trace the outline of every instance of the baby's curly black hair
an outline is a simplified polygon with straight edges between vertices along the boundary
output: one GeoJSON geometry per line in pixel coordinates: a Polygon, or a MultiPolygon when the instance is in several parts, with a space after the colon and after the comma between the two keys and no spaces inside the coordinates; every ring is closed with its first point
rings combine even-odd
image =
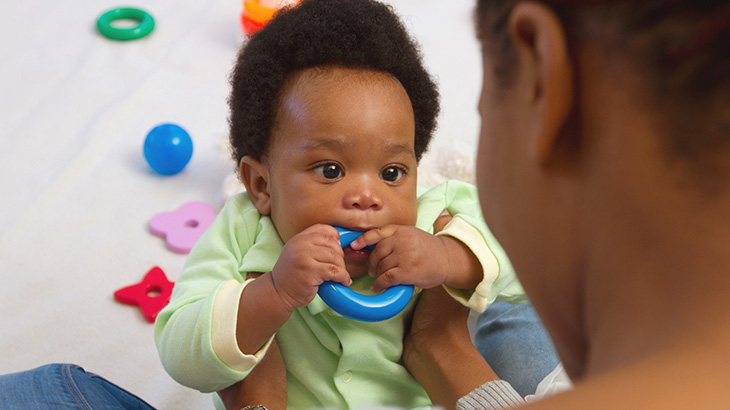
{"type": "Polygon", "coordinates": [[[436,84],[423,66],[419,49],[391,7],[371,0],[302,0],[298,5],[281,11],[263,28],[251,37],[240,50],[231,80],[232,90],[228,101],[230,108],[230,140],[233,157],[238,165],[244,155],[259,159],[266,154],[285,81],[290,74],[309,68],[329,66],[366,69],[387,73],[398,79],[410,98],[415,118],[415,159],[420,160],[433,135],[439,110],[439,96],[436,84]]]}

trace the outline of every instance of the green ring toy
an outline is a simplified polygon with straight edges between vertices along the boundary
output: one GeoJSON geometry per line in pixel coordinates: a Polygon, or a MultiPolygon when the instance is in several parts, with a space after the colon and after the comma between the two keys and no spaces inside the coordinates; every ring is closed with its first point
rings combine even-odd
{"type": "Polygon", "coordinates": [[[145,11],[137,8],[122,7],[109,10],[101,14],[97,21],[97,28],[101,34],[110,39],[122,41],[136,40],[146,36],[153,31],[155,24],[153,17],[145,11]],[[119,28],[112,26],[112,22],[121,19],[137,20],[139,24],[130,28],[119,28]]]}

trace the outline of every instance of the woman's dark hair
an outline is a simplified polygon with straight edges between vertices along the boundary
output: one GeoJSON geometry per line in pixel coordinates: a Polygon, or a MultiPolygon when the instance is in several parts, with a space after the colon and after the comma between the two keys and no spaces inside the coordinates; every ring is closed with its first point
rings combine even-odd
{"type": "MultiPolygon", "coordinates": [[[[730,0],[542,0],[561,20],[565,28],[571,52],[576,50],[570,45],[588,39],[593,47],[599,47],[608,55],[621,58],[621,53],[639,69],[653,94],[652,103],[668,131],[670,151],[686,159],[698,160],[730,143],[730,122],[727,115],[730,97],[730,0]],[[596,30],[596,27],[609,27],[609,30],[596,30]]],[[[519,0],[479,0],[476,13],[477,33],[485,52],[494,56],[494,73],[499,86],[504,87],[514,80],[511,76],[515,55],[507,28],[510,11],[519,0]]]]}
{"type": "Polygon", "coordinates": [[[415,153],[418,161],[426,150],[435,129],[439,106],[439,97],[436,85],[424,68],[419,49],[391,7],[371,0],[303,0],[298,5],[281,11],[263,28],[249,39],[240,51],[231,79],[232,89],[229,99],[230,113],[230,141],[236,165],[247,154],[259,160],[267,151],[283,88],[289,75],[309,68],[331,66],[366,69],[390,74],[399,81],[409,96],[415,119],[415,153]]]}

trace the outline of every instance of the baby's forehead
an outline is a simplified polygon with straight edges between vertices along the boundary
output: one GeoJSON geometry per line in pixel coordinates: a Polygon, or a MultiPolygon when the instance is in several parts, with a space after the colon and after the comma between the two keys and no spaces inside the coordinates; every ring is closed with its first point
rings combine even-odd
{"type": "Polygon", "coordinates": [[[364,68],[354,68],[335,66],[318,66],[293,72],[287,76],[282,89],[281,95],[285,95],[293,91],[304,95],[313,93],[327,86],[362,85],[364,86],[381,85],[389,85],[405,90],[398,79],[390,73],[364,68]]]}
{"type": "Polygon", "coordinates": [[[415,121],[412,104],[407,92],[398,80],[389,73],[359,68],[327,67],[317,67],[296,72],[287,77],[275,109],[275,127],[285,121],[303,115],[311,115],[336,117],[340,119],[350,117],[349,121],[357,121],[357,116],[373,111],[373,105],[377,107],[388,107],[392,115],[402,115],[415,126],[415,121]],[[345,107],[350,110],[343,113],[345,107]]]}
{"type": "Polygon", "coordinates": [[[305,69],[293,73],[287,77],[274,110],[275,128],[282,123],[295,117],[315,113],[340,113],[339,117],[342,117],[341,107],[348,106],[351,110],[350,115],[356,115],[363,112],[367,101],[375,101],[379,105],[387,105],[397,112],[405,116],[415,123],[412,104],[407,92],[398,80],[389,73],[367,69],[326,66],[305,69]]]}
{"type": "MultiPolygon", "coordinates": [[[[404,145],[415,155],[415,121],[412,105],[407,93],[398,80],[388,73],[365,69],[336,67],[316,67],[299,71],[287,77],[276,107],[274,125],[271,132],[267,151],[279,149],[284,145],[296,146],[307,151],[348,151],[358,145],[360,135],[369,140],[380,134],[388,135],[398,140],[397,144],[404,145]],[[336,136],[347,136],[344,141],[336,141],[336,136]]],[[[379,145],[378,150],[385,149],[379,145]]]]}
{"type": "Polygon", "coordinates": [[[391,151],[391,145],[399,145],[401,151],[407,151],[413,155],[415,142],[415,122],[411,103],[406,92],[397,80],[389,74],[370,70],[342,68],[318,68],[300,72],[290,78],[278,104],[275,123],[271,133],[270,146],[283,144],[296,146],[307,151],[346,151],[357,146],[361,135],[373,145],[381,133],[393,139],[377,146],[379,150],[391,151]]]}

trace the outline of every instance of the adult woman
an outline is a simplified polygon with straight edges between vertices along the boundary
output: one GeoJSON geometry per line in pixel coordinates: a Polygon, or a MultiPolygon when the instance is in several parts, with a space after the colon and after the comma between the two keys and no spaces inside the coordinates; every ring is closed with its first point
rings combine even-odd
{"type": "MultiPolygon", "coordinates": [[[[484,81],[480,107],[482,126],[478,163],[478,183],[484,216],[511,258],[520,279],[550,333],[566,369],[577,383],[576,390],[538,402],[534,408],[704,408],[727,408],[730,401],[724,391],[730,380],[725,363],[730,356],[730,314],[725,304],[730,285],[730,248],[726,234],[730,229],[730,136],[730,102],[726,77],[730,61],[730,3],[726,1],[654,1],[650,2],[557,0],[534,1],[480,0],[475,17],[484,55],[484,81]]],[[[438,370],[429,357],[450,342],[426,342],[430,324],[426,324],[412,344],[411,366],[449,380],[449,371],[438,370]]],[[[444,387],[440,392],[451,403],[459,394],[444,387]]],[[[423,381],[438,390],[439,381],[423,381]]]]}

